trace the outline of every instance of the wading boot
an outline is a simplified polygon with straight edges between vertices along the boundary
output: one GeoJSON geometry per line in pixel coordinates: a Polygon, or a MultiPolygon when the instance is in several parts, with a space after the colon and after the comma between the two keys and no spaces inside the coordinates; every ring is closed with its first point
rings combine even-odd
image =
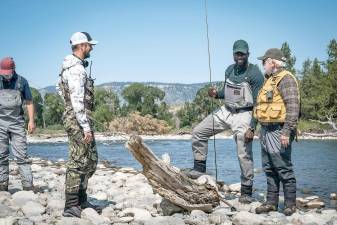
{"type": "Polygon", "coordinates": [[[66,193],[65,196],[66,198],[64,211],[62,215],[65,217],[76,217],[81,218],[81,209],[79,205],[79,198],[78,193],[66,193]]]}
{"type": "Polygon", "coordinates": [[[79,198],[80,208],[82,209],[91,208],[95,210],[98,214],[101,214],[102,212],[102,208],[99,206],[95,205],[91,203],[87,200],[87,195],[85,190],[80,190],[79,194],[79,198]]]}
{"type": "Polygon", "coordinates": [[[264,214],[268,213],[272,211],[277,211],[277,207],[274,205],[272,205],[265,203],[255,209],[256,214],[264,214]]]}
{"type": "Polygon", "coordinates": [[[249,204],[253,202],[252,193],[252,186],[248,186],[244,185],[241,184],[241,195],[239,199],[239,202],[243,204],[249,204]]]}
{"type": "Polygon", "coordinates": [[[205,175],[206,169],[206,161],[204,160],[194,160],[194,165],[193,169],[190,169],[184,172],[186,176],[192,179],[196,179],[203,175],[205,175]]]}

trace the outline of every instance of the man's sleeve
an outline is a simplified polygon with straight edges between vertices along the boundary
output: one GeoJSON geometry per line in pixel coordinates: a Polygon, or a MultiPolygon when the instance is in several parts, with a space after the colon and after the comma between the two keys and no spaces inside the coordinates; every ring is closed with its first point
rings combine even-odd
{"type": "Polygon", "coordinates": [[[86,75],[85,71],[80,69],[76,67],[73,67],[69,69],[68,83],[70,95],[71,102],[73,107],[76,118],[81,127],[83,128],[84,132],[90,132],[91,130],[90,126],[89,121],[86,114],[85,113],[84,101],[85,89],[86,75]]]}
{"type": "MultiPolygon", "coordinates": [[[[250,85],[251,85],[252,93],[253,98],[254,106],[255,107],[257,101],[257,97],[259,92],[263,85],[264,81],[264,77],[262,73],[259,68],[255,65],[254,66],[253,70],[251,74],[250,85]]],[[[250,124],[251,128],[255,129],[257,124],[257,122],[256,118],[253,117],[250,124]]]]}
{"type": "Polygon", "coordinates": [[[282,135],[289,136],[291,132],[292,131],[296,129],[298,121],[300,107],[299,106],[299,93],[297,84],[293,77],[289,75],[286,75],[280,82],[278,86],[280,93],[285,104],[286,110],[286,116],[284,125],[281,131],[282,135]]]}
{"type": "Polygon", "coordinates": [[[32,101],[33,99],[30,87],[27,80],[23,79],[23,89],[22,96],[25,101],[32,101]]]}

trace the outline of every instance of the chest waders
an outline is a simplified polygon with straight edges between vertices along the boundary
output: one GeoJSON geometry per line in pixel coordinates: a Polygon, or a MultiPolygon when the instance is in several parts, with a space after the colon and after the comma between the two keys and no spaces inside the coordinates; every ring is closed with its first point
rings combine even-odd
{"type": "Polygon", "coordinates": [[[9,171],[9,142],[10,140],[13,155],[18,165],[23,188],[26,190],[32,189],[32,179],[33,181],[30,165],[30,161],[27,154],[26,132],[24,126],[23,108],[22,90],[23,87],[22,82],[22,76],[16,75],[17,76],[14,89],[4,89],[4,78],[0,75],[0,147],[0,153],[1,157],[0,162],[0,188],[8,189],[9,171]]]}
{"type": "MultiPolygon", "coordinates": [[[[65,187],[65,193],[66,197],[64,215],[71,212],[71,210],[78,207],[85,208],[88,206],[87,196],[86,189],[87,191],[88,180],[95,172],[98,159],[95,140],[88,144],[83,141],[84,131],[78,122],[71,102],[69,86],[67,82],[63,78],[63,74],[65,70],[63,70],[60,75],[60,81],[59,86],[62,92],[62,95],[65,101],[65,110],[63,114],[63,124],[69,140],[69,156],[67,164],[65,187]]],[[[94,127],[92,115],[94,108],[94,80],[90,77],[92,76],[86,77],[84,88],[84,112],[89,122],[91,130],[94,127]]]]}
{"type": "MultiPolygon", "coordinates": [[[[252,91],[250,86],[248,82],[235,83],[228,78],[226,76],[224,87],[224,103],[227,109],[232,112],[236,112],[247,110],[249,111],[252,110],[254,105],[252,91]]],[[[250,64],[247,69],[246,73],[249,74],[250,71],[252,66],[250,64]]],[[[230,74],[234,72],[234,67],[230,74]]]]}

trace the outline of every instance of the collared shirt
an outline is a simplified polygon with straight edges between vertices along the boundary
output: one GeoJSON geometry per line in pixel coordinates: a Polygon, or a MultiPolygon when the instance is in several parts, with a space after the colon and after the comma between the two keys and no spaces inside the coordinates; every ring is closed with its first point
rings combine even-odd
{"type": "MultiPolygon", "coordinates": [[[[23,100],[28,101],[32,101],[33,99],[32,95],[28,82],[25,78],[21,76],[21,87],[20,89],[23,100]]],[[[19,76],[15,73],[12,78],[13,79],[7,80],[6,80],[4,75],[2,80],[3,82],[3,89],[15,89],[16,82],[18,77],[19,76]]]]}

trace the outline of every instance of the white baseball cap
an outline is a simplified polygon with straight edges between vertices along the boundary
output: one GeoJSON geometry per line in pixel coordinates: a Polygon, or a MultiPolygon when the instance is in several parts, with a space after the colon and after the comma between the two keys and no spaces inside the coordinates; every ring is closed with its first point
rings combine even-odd
{"type": "Polygon", "coordinates": [[[99,41],[92,40],[91,36],[86,32],[77,32],[73,34],[70,39],[70,44],[73,46],[83,43],[88,43],[92,45],[96,45],[98,42],[99,41]]]}

